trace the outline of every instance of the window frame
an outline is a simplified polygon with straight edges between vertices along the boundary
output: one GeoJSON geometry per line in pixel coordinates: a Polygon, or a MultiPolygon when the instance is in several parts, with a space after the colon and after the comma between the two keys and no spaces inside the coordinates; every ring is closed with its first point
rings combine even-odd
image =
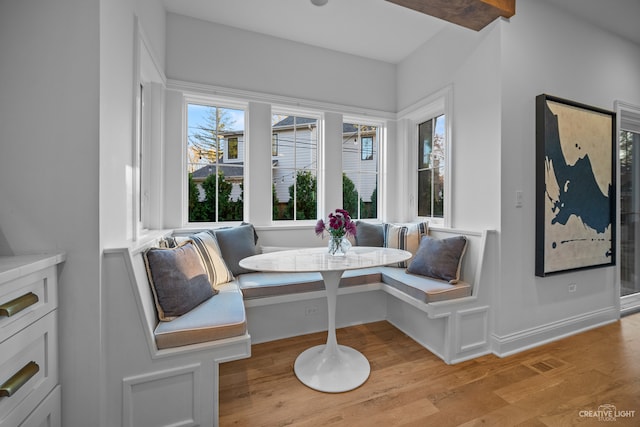
{"type": "Polygon", "coordinates": [[[373,137],[369,136],[365,136],[367,137],[362,137],[360,138],[361,150],[360,160],[363,161],[373,160],[374,156],[373,141],[373,137]],[[364,141],[366,140],[369,141],[368,147],[366,151],[365,151],[365,145],[364,141]],[[368,154],[365,156],[365,152],[368,154]]]}
{"type": "Polygon", "coordinates": [[[234,137],[230,137],[226,138],[227,150],[227,158],[230,160],[238,160],[239,158],[239,137],[235,136],[234,137]],[[233,143],[234,148],[235,156],[231,156],[232,150],[232,142],[234,142],[234,145],[233,143]]]}
{"type": "MultiPolygon", "coordinates": [[[[383,175],[384,159],[383,151],[384,147],[384,138],[386,127],[386,123],[381,120],[379,121],[361,117],[346,115],[343,118],[343,126],[345,123],[363,126],[370,126],[376,128],[376,138],[369,136],[362,137],[358,129],[358,136],[360,143],[360,154],[358,157],[358,164],[375,160],[376,164],[375,172],[376,178],[376,210],[374,218],[360,218],[360,208],[359,206],[357,215],[352,215],[354,219],[364,221],[377,222],[381,221],[383,211],[384,191],[384,184],[382,179],[383,175]],[[362,159],[362,140],[366,138],[371,138],[372,142],[371,149],[371,159],[362,159]],[[375,154],[377,148],[377,156],[373,155],[375,154]],[[373,148],[376,143],[377,147],[373,148]]],[[[343,159],[342,173],[346,173],[343,159]]],[[[362,170],[355,171],[358,175],[363,174],[362,170]]]]}
{"type": "MultiPolygon", "coordinates": [[[[182,100],[183,119],[181,153],[182,151],[181,174],[183,179],[182,205],[183,224],[187,227],[207,227],[225,225],[236,225],[241,223],[243,219],[228,221],[190,221],[189,216],[189,177],[188,166],[189,160],[187,152],[189,144],[188,135],[188,109],[190,104],[234,110],[240,110],[244,112],[243,141],[244,146],[243,173],[243,183],[245,183],[247,178],[246,170],[247,130],[248,102],[238,100],[234,98],[230,98],[190,93],[183,93],[182,100]]],[[[243,200],[243,216],[248,208],[246,196],[243,200]]],[[[238,142],[240,145],[240,140],[238,136],[238,142]]],[[[229,164],[231,167],[234,163],[229,164]]],[[[215,213],[217,218],[218,212],[215,213]]],[[[240,146],[238,150],[240,153],[240,146]]]]}
{"type": "Polygon", "coordinates": [[[406,131],[408,148],[406,156],[408,166],[410,193],[410,204],[411,214],[417,221],[426,221],[435,226],[448,228],[452,226],[452,204],[453,196],[452,192],[453,138],[452,130],[454,121],[453,108],[453,89],[450,85],[424,99],[420,104],[402,112],[399,116],[407,121],[408,125],[406,131]],[[421,123],[435,118],[441,115],[445,115],[444,168],[444,188],[443,217],[418,216],[418,166],[416,161],[418,154],[418,128],[421,123]]]}
{"type": "Polygon", "coordinates": [[[134,46],[134,60],[132,122],[131,167],[128,178],[130,195],[129,217],[127,229],[131,231],[131,240],[136,241],[151,229],[157,229],[162,226],[164,217],[163,206],[163,179],[164,173],[162,161],[164,149],[164,109],[166,78],[156,58],[139,20],[136,15],[134,22],[135,41],[134,46]]]}
{"type": "MultiPolygon", "coordinates": [[[[320,210],[323,203],[323,196],[320,189],[323,188],[321,170],[321,159],[324,155],[324,120],[323,113],[318,110],[309,110],[293,108],[282,106],[272,105],[271,117],[272,117],[271,129],[272,141],[272,161],[283,155],[281,148],[281,131],[273,128],[273,119],[275,116],[292,117],[299,117],[316,120],[316,146],[314,174],[316,181],[316,214],[314,218],[310,219],[296,219],[297,213],[295,199],[294,200],[294,210],[292,219],[277,219],[273,217],[273,197],[271,200],[271,217],[270,222],[273,226],[288,225],[299,225],[314,224],[321,215],[320,210]],[[275,136],[277,144],[277,154],[273,156],[273,142],[275,136]]],[[[270,181],[274,184],[274,169],[279,169],[272,164],[271,169],[270,181]]],[[[303,169],[293,168],[296,172],[303,169]]]]}
{"type": "MultiPolygon", "coordinates": [[[[446,192],[443,196],[443,207],[442,217],[438,216],[433,216],[435,200],[434,194],[436,187],[433,179],[436,175],[440,175],[439,169],[444,169],[446,175],[446,153],[444,153],[444,165],[440,165],[436,166],[434,159],[435,155],[434,145],[436,140],[438,120],[443,117],[445,121],[445,141],[446,139],[446,117],[443,113],[431,118],[417,124],[416,137],[417,154],[416,159],[418,160],[417,169],[417,194],[419,197],[420,183],[420,175],[425,172],[430,173],[432,178],[430,181],[431,185],[430,191],[431,197],[430,203],[432,215],[420,216],[420,199],[418,196],[416,201],[419,217],[429,218],[432,221],[440,220],[444,221],[444,201],[446,201],[446,192]],[[421,142],[419,138],[421,133],[420,127],[430,122],[431,140],[431,149],[429,155],[430,159],[426,167],[420,160],[420,153],[424,157],[424,147],[420,146],[421,142]]],[[[445,186],[446,184],[446,176],[445,177],[445,186]]]]}

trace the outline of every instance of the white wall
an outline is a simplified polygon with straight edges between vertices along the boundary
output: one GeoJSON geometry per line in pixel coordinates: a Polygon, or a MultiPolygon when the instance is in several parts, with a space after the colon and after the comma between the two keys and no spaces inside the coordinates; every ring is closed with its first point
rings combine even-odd
{"type": "MultiPolygon", "coordinates": [[[[135,31],[139,30],[161,73],[164,69],[165,51],[165,13],[162,3],[152,0],[106,0],[100,2],[100,57],[99,82],[100,96],[99,105],[100,117],[99,140],[100,166],[99,170],[100,190],[99,194],[100,218],[100,250],[133,239],[135,225],[132,215],[133,203],[131,175],[133,164],[134,125],[135,71],[134,46],[139,36],[135,31]],[[139,24],[136,29],[136,16],[139,24]]],[[[107,387],[110,370],[124,349],[121,342],[111,338],[119,336],[105,330],[107,315],[117,315],[118,301],[109,300],[110,290],[102,288],[102,279],[108,272],[101,271],[98,277],[100,281],[100,300],[89,308],[93,311],[92,317],[100,319],[100,330],[96,338],[100,343],[100,382],[89,384],[85,378],[69,373],[63,377],[63,388],[71,397],[63,405],[63,426],[105,426],[118,425],[122,421],[121,408],[122,403],[121,388],[107,387]],[[82,393],[96,388],[100,394],[99,411],[93,407],[85,408],[81,403],[85,398],[82,393]]],[[[155,132],[154,136],[162,139],[162,135],[155,132]]],[[[162,159],[156,152],[153,159],[162,159]]],[[[79,334],[77,338],[84,339],[84,334],[79,334]]]]}
{"type": "MultiPolygon", "coordinates": [[[[466,229],[499,229],[499,198],[500,154],[500,49],[501,31],[500,22],[495,22],[481,31],[477,32],[454,26],[447,26],[431,40],[398,65],[398,103],[401,115],[431,96],[447,87],[452,87],[453,97],[451,148],[452,152],[451,200],[452,206],[451,226],[466,229]]],[[[405,158],[412,161],[398,169],[407,171],[405,181],[410,183],[415,177],[417,165],[415,161],[416,146],[414,141],[410,141],[405,158]]],[[[402,217],[409,219],[416,215],[417,209],[410,195],[406,195],[406,211],[402,217]]],[[[403,188],[413,191],[413,186],[391,183],[392,187],[403,188]]],[[[399,142],[406,141],[401,125],[397,138],[399,142]]]]}
{"type": "MultiPolygon", "coordinates": [[[[393,117],[396,109],[396,67],[392,64],[349,55],[207,22],[170,13],[167,17],[167,34],[166,73],[171,89],[167,94],[166,126],[165,201],[165,227],[179,227],[183,225],[182,196],[184,189],[182,159],[182,99],[180,91],[201,91],[205,95],[240,97],[246,93],[245,101],[250,101],[254,109],[249,114],[250,129],[252,146],[257,141],[270,141],[263,149],[270,148],[271,132],[265,133],[258,127],[270,122],[270,104],[279,104],[297,110],[325,111],[330,115],[347,112],[353,115],[363,114],[369,117],[393,117]]],[[[270,210],[264,211],[264,202],[271,203],[270,192],[264,192],[264,171],[270,172],[270,157],[250,155],[248,173],[245,182],[245,194],[249,201],[249,208],[244,218],[258,226],[271,225],[270,210]]],[[[312,226],[285,232],[281,228],[275,233],[284,245],[316,244],[321,241],[315,238],[312,226]]],[[[264,229],[264,244],[271,244],[271,232],[264,229]]],[[[325,187],[325,196],[330,199],[336,194],[325,187]]],[[[341,138],[342,133],[339,125],[336,138],[341,138]]],[[[337,176],[340,183],[341,171],[337,176]]],[[[336,203],[326,200],[332,206],[336,203]]]]}
{"type": "Polygon", "coordinates": [[[59,279],[59,303],[60,371],[63,384],[62,396],[66,426],[98,425],[100,356],[99,283],[100,254],[98,221],[99,167],[99,2],[82,0],[28,0],[0,2],[0,212],[0,224],[12,253],[21,253],[56,249],[67,251],[67,260],[62,266],[59,279]],[[82,423],[73,415],[83,413],[82,423]]]}
{"type": "Polygon", "coordinates": [[[498,305],[496,309],[496,338],[507,350],[531,339],[545,339],[616,317],[619,297],[614,268],[604,268],[540,278],[534,276],[535,238],[535,99],[541,92],[614,111],[614,100],[625,100],[636,105],[640,104],[640,47],[625,41],[564,13],[545,2],[519,2],[517,14],[503,25],[502,51],[501,128],[502,136],[501,161],[501,276],[498,305]],[[522,208],[515,208],[515,190],[524,191],[524,204],[522,208]],[[577,284],[576,292],[568,293],[569,283],[577,284]]]}
{"type": "Polygon", "coordinates": [[[384,111],[396,111],[395,78],[395,67],[391,64],[340,53],[286,40],[236,29],[170,13],[167,17],[167,62],[166,73],[168,78],[289,97],[333,103],[384,111]]]}
{"type": "Polygon", "coordinates": [[[159,62],[164,63],[164,11],[160,3],[152,0],[126,1],[27,0],[0,2],[0,198],[1,255],[57,249],[67,251],[67,259],[60,272],[60,368],[62,387],[63,426],[101,426],[101,381],[104,367],[101,316],[101,252],[103,241],[125,238],[126,220],[121,214],[126,192],[122,174],[130,162],[133,55],[132,56],[134,11],[139,13],[158,54],[159,62]]]}

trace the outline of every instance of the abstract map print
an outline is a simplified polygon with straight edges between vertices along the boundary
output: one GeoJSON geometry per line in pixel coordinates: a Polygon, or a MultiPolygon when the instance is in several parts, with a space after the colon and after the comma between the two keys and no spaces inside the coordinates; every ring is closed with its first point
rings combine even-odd
{"type": "Polygon", "coordinates": [[[612,247],[611,200],[615,191],[612,181],[612,149],[611,138],[612,120],[610,116],[547,100],[545,109],[545,273],[611,263],[612,247]]]}

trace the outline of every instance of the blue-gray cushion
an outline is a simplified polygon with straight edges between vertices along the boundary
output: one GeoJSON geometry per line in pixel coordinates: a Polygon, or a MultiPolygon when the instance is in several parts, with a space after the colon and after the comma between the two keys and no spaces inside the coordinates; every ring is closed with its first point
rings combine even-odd
{"type": "MultiPolygon", "coordinates": [[[[286,273],[272,272],[253,272],[238,276],[238,282],[244,299],[248,299],[291,294],[324,290],[325,288],[321,274],[316,272],[290,272],[286,273]]],[[[340,287],[356,286],[371,283],[376,283],[381,281],[381,276],[378,268],[365,268],[367,269],[348,270],[344,272],[340,282],[340,287]]]]}
{"type": "Polygon", "coordinates": [[[361,246],[384,247],[384,234],[383,225],[381,224],[370,223],[361,221],[356,221],[356,232],[355,241],[357,246],[361,246]]]}
{"type": "Polygon", "coordinates": [[[216,292],[212,287],[210,283],[200,257],[192,241],[188,241],[175,248],[150,248],[144,254],[144,258],[149,281],[153,292],[159,320],[164,321],[169,321],[184,314],[213,296],[216,292]]]}
{"type": "Polygon", "coordinates": [[[243,224],[235,227],[225,228],[210,230],[215,236],[223,258],[227,266],[231,272],[235,276],[252,271],[240,267],[239,263],[243,258],[258,254],[258,249],[256,245],[256,235],[255,230],[252,224],[243,224]]]}
{"type": "Polygon", "coordinates": [[[437,239],[427,236],[421,238],[420,245],[415,256],[412,260],[407,269],[409,273],[417,274],[447,281],[450,283],[457,283],[460,278],[461,263],[467,246],[467,240],[465,236],[459,236],[443,239],[437,239]]]}

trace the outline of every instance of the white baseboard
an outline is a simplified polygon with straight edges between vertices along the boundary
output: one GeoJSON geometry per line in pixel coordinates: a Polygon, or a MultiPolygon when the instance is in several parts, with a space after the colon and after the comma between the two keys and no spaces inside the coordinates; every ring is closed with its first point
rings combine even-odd
{"type": "Polygon", "coordinates": [[[576,316],[503,336],[492,334],[492,345],[493,353],[500,357],[505,357],[517,353],[554,341],[591,329],[611,323],[619,320],[619,311],[614,307],[607,308],[576,316]]]}
{"type": "Polygon", "coordinates": [[[640,311],[640,293],[636,293],[622,297],[621,298],[621,316],[624,316],[635,313],[640,311]]]}

